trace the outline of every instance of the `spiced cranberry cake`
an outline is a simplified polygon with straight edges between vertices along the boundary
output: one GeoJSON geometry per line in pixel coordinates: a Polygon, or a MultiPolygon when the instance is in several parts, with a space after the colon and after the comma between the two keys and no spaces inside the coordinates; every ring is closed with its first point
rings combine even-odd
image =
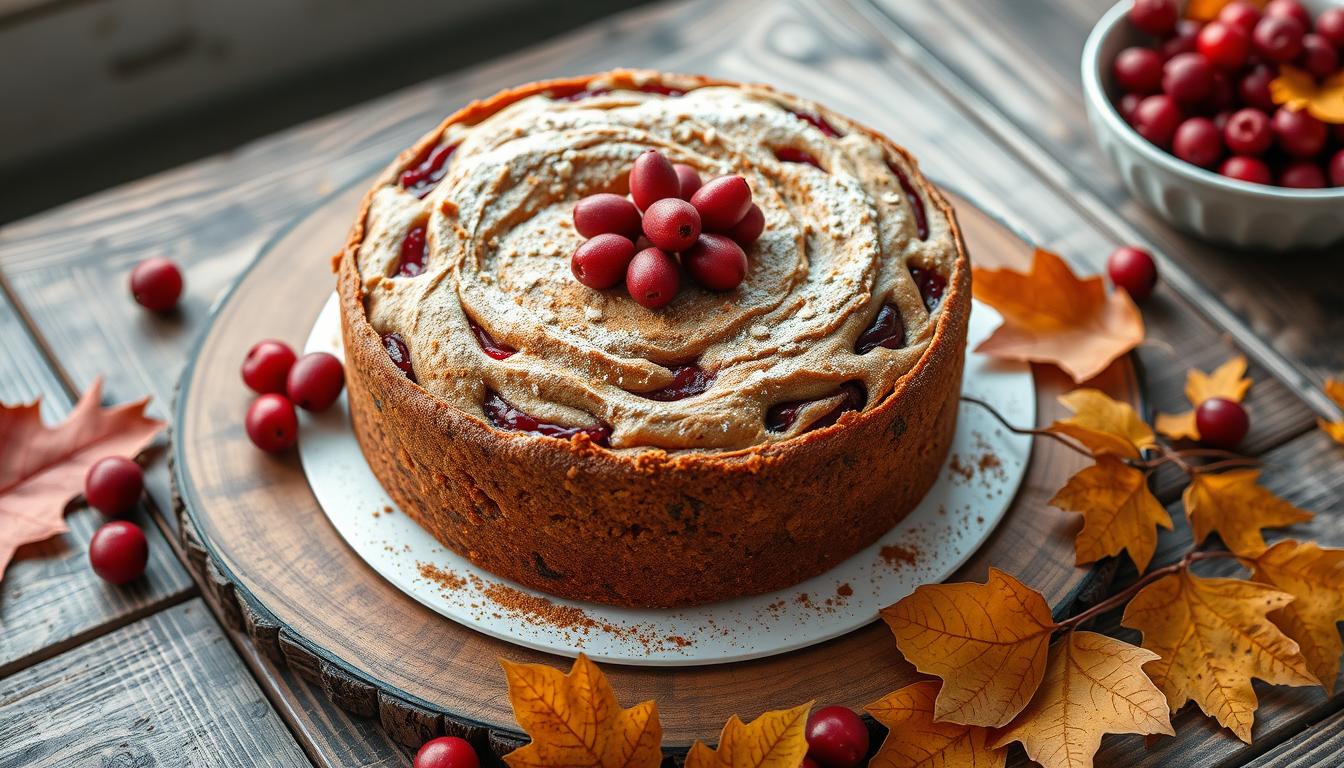
{"type": "Polygon", "coordinates": [[[970,267],[952,209],[902,148],[850,119],[764,86],[641,70],[523,85],[458,111],[398,158],[370,189],[337,265],[350,403],[355,432],[377,477],[403,510],[445,545],[496,574],[561,597],[632,606],[685,606],[787,587],[826,570],[879,538],[920,501],[941,470],[955,427],[970,303],[970,267]],[[621,287],[598,291],[576,280],[569,258],[585,240],[572,222],[577,201],[597,193],[628,194],[631,163],[650,149],[708,179],[732,174],[745,179],[765,224],[745,250],[747,271],[735,288],[716,290],[687,279],[665,306],[641,306],[621,287]]]}

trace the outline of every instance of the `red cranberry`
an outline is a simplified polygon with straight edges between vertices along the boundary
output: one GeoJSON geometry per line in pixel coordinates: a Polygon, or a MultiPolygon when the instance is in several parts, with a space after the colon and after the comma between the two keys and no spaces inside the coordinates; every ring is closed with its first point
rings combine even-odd
{"type": "Polygon", "coordinates": [[[744,178],[734,175],[726,175],[707,181],[689,200],[699,213],[705,229],[717,232],[727,230],[739,223],[748,211],[752,203],[752,194],[749,186],[744,178]]]}
{"type": "Polygon", "coordinates": [[[1235,448],[1247,434],[1249,427],[1248,415],[1242,405],[1237,402],[1223,398],[1210,398],[1199,405],[1196,410],[1196,426],[1202,443],[1218,448],[1229,449],[1235,448]]]}
{"type": "Polygon", "coordinates": [[[121,516],[131,511],[139,500],[144,488],[143,471],[135,461],[119,456],[112,456],[101,459],[92,465],[86,475],[84,489],[86,500],[90,506],[109,516],[121,516]]]}
{"type": "Polygon", "coordinates": [[[1267,164],[1259,158],[1243,156],[1234,156],[1226,159],[1218,169],[1221,175],[1245,182],[1269,185],[1273,182],[1271,172],[1267,164]]]}
{"type": "Polygon", "coordinates": [[[906,329],[898,308],[890,304],[884,304],[879,310],[872,324],[856,339],[855,353],[862,355],[878,347],[893,349],[899,349],[905,346],[906,329]]]}
{"type": "Polygon", "coordinates": [[[1171,58],[1164,66],[1162,84],[1163,91],[1173,97],[1177,102],[1188,105],[1199,104],[1211,95],[1214,85],[1214,69],[1207,59],[1197,53],[1183,53],[1171,58]]]}
{"type": "Polygon", "coordinates": [[[1270,92],[1270,83],[1277,76],[1273,68],[1262,64],[1254,67],[1239,81],[1239,96],[1246,105],[1267,112],[1272,112],[1276,108],[1270,92]]]}
{"type": "Polygon", "coordinates": [[[1254,108],[1244,108],[1232,114],[1223,129],[1223,139],[1229,151],[1237,154],[1248,155],[1259,155],[1268,150],[1272,144],[1274,139],[1268,115],[1254,108]]]}
{"type": "Polygon", "coordinates": [[[636,206],[641,210],[647,210],[653,203],[665,198],[678,197],[680,193],[680,178],[670,162],[658,150],[649,149],[640,154],[633,163],[629,175],[630,192],[636,206]]]}
{"type": "Polygon", "coordinates": [[[1159,52],[1165,61],[1179,54],[1195,52],[1197,48],[1197,36],[1203,25],[1198,22],[1188,19],[1182,19],[1177,22],[1173,35],[1159,44],[1159,52]]]}
{"type": "Polygon", "coordinates": [[[1274,62],[1289,63],[1296,59],[1302,49],[1302,39],[1305,31],[1302,25],[1290,18],[1266,15],[1256,26],[1252,36],[1256,51],[1262,56],[1274,62]]]}
{"type": "Polygon", "coordinates": [[[1318,34],[1310,33],[1303,36],[1303,48],[1302,59],[1303,67],[1316,78],[1323,79],[1333,74],[1339,68],[1339,56],[1333,44],[1324,37],[1318,34]]]}
{"type": "Polygon", "coordinates": [[[1344,148],[1336,151],[1328,163],[1328,168],[1330,185],[1336,187],[1344,187],[1344,148]]]}
{"type": "Polygon", "coordinates": [[[1174,30],[1179,16],[1176,0],[1134,0],[1129,12],[1128,17],[1132,24],[1141,30],[1155,36],[1165,36],[1174,30]]]}
{"type": "Polygon", "coordinates": [[[1154,50],[1141,47],[1131,47],[1123,50],[1116,56],[1113,65],[1114,76],[1118,86],[1127,92],[1145,94],[1155,92],[1161,87],[1163,67],[1162,57],[1154,50]]]}
{"type": "Polygon", "coordinates": [[[1147,96],[1137,107],[1134,117],[1134,127],[1139,134],[1157,146],[1165,148],[1169,146],[1176,129],[1182,119],[1181,111],[1172,97],[1164,94],[1147,96]]]}
{"type": "Polygon", "coordinates": [[[784,162],[806,164],[821,169],[820,163],[816,157],[807,151],[793,147],[778,147],[773,151],[777,159],[784,162]]]}
{"type": "Polygon", "coordinates": [[[926,240],[929,234],[928,220],[923,199],[916,191],[908,176],[900,166],[894,162],[888,161],[888,168],[897,179],[904,195],[913,212],[916,234],[920,240],[926,240]]]}
{"type": "Polygon", "coordinates": [[[1280,147],[1288,154],[1298,158],[1309,158],[1319,154],[1324,147],[1328,138],[1326,125],[1305,111],[1294,111],[1282,106],[1275,113],[1272,119],[1272,127],[1280,147]]]}
{"type": "Polygon", "coordinates": [[[934,270],[911,265],[908,270],[914,283],[923,300],[927,311],[932,312],[936,308],[944,294],[947,281],[943,275],[934,270]]]}
{"type": "Polygon", "coordinates": [[[1287,164],[1282,170],[1279,176],[1278,182],[1280,186],[1299,189],[1317,189],[1326,187],[1326,175],[1317,164],[1310,160],[1299,160],[1287,164]]]}
{"type": "Polygon", "coordinates": [[[1215,21],[1208,24],[1201,30],[1197,39],[1197,51],[1216,66],[1226,70],[1239,69],[1246,61],[1250,48],[1249,34],[1240,27],[1215,21]]]}
{"type": "Polygon", "coordinates": [[[641,305],[649,309],[658,309],[668,304],[676,297],[680,282],[678,262],[658,247],[652,247],[636,253],[630,262],[626,274],[626,287],[632,298],[641,305]]]}
{"type": "Polygon", "coordinates": [[[415,277],[422,273],[428,257],[427,230],[427,224],[421,223],[411,228],[404,237],[400,248],[398,270],[398,275],[405,277],[415,277]]]}
{"type": "Polygon", "coordinates": [[[585,286],[599,291],[616,286],[625,278],[626,270],[634,255],[634,246],[630,240],[621,235],[608,233],[598,235],[580,245],[571,257],[571,270],[576,279],[585,286]]]}
{"type": "Polygon", "coordinates": [[[577,233],[586,238],[592,238],[602,234],[616,234],[632,240],[639,236],[641,229],[640,213],[632,202],[623,196],[612,193],[600,193],[584,197],[576,203],[573,214],[573,220],[577,233]]]}
{"type": "Polygon", "coordinates": [[[133,269],[130,276],[130,286],[135,301],[147,309],[157,312],[167,312],[175,307],[181,295],[183,287],[183,278],[176,264],[167,258],[152,257],[139,262],[133,269]]]}
{"type": "Polygon", "coordinates": [[[1178,127],[1173,139],[1173,153],[1182,160],[1203,167],[1212,166],[1222,155],[1222,142],[1220,132],[1211,119],[1202,117],[1194,117],[1186,120],[1178,127]]]}
{"type": "Polygon", "coordinates": [[[808,744],[808,755],[827,768],[853,768],[866,756],[869,745],[869,736],[867,728],[857,714],[847,708],[839,706],[828,706],[818,710],[809,716],[805,733],[808,744]]]}
{"type": "Polygon", "coordinates": [[[1211,112],[1226,112],[1237,106],[1235,95],[1235,90],[1227,74],[1223,71],[1214,71],[1213,76],[1213,84],[1209,95],[1200,106],[1205,110],[1211,112]]]}
{"type": "Polygon", "coordinates": [[[838,131],[824,118],[817,114],[809,112],[799,111],[793,111],[790,113],[820,130],[826,136],[832,138],[840,137],[842,134],[838,131]]]}
{"type": "Polygon", "coordinates": [[[1118,106],[1118,110],[1123,119],[1129,124],[1133,125],[1135,121],[1135,115],[1138,105],[1144,98],[1142,95],[1134,93],[1126,93],[1120,99],[1118,106]]]}
{"type": "Polygon", "coordinates": [[[748,210],[747,214],[735,225],[724,233],[745,249],[751,246],[763,233],[765,222],[763,213],[759,206],[753,203],[748,210]]]}
{"type": "Polygon", "coordinates": [[[1148,298],[1156,286],[1158,275],[1155,261],[1149,252],[1140,248],[1129,246],[1123,246],[1114,250],[1107,260],[1107,272],[1113,284],[1125,290],[1135,301],[1142,301],[1148,298]]]}
{"type": "Polygon", "coordinates": [[[1336,6],[1325,10],[1316,18],[1315,29],[1316,33],[1323,37],[1335,46],[1344,48],[1344,7],[1336,6]]]}
{"type": "Polygon", "coordinates": [[[344,386],[344,373],[342,363],[334,356],[325,352],[313,352],[300,357],[293,365],[287,378],[286,389],[289,398],[295,405],[313,412],[324,411],[336,401],[344,386]]]}
{"type": "Polygon", "coordinates": [[[401,172],[398,184],[416,197],[423,198],[443,179],[447,172],[446,162],[458,145],[443,145],[426,149],[414,165],[401,172]]]}
{"type": "MultiPolygon", "coordinates": [[[[862,409],[866,403],[866,391],[861,383],[850,381],[842,384],[837,392],[825,399],[839,395],[841,399],[833,409],[808,425],[805,431],[811,431],[834,425],[844,413],[862,409]]],[[[801,400],[779,403],[768,408],[764,419],[767,432],[781,432],[787,430],[797,419],[799,411],[817,400],[801,400]]]]}
{"type": "Polygon", "coordinates": [[[90,563],[96,575],[108,582],[119,585],[128,583],[138,578],[143,574],[148,561],[148,543],[143,531],[136,525],[127,521],[118,520],[105,523],[96,531],[90,541],[88,554],[90,563]]]}
{"type": "Polygon", "coordinates": [[[1261,12],[1255,4],[1241,0],[1235,0],[1222,8],[1216,18],[1219,22],[1241,29],[1249,38],[1261,17],[1261,12]]]}
{"type": "Polygon", "coordinates": [[[1313,21],[1310,13],[1298,0],[1271,0],[1266,5],[1263,12],[1265,17],[1279,17],[1293,20],[1305,30],[1312,27],[1313,21]]]}
{"type": "Polygon", "coordinates": [[[569,427],[548,422],[544,422],[514,406],[494,391],[487,391],[487,395],[482,407],[485,414],[492,424],[502,429],[526,432],[562,439],[568,439],[581,434],[587,435],[594,443],[604,446],[608,445],[611,432],[610,427],[604,424],[588,427],[569,427]]]}
{"type": "MultiPolygon", "coordinates": [[[[407,344],[399,333],[393,332],[382,334],[381,339],[384,349],[392,363],[405,374],[408,379],[414,383],[418,383],[407,344]]],[[[478,332],[478,341],[482,332],[475,324],[471,324],[472,329],[478,332]]],[[[489,349],[486,354],[490,354],[489,349]]],[[[496,357],[495,359],[504,359],[496,357]]]]}
{"type": "Polygon", "coordinates": [[[285,343],[275,340],[264,340],[254,345],[248,352],[241,369],[241,375],[245,385],[259,394],[285,392],[287,375],[296,359],[294,351],[285,343]]]}
{"type": "Polygon", "coordinates": [[[717,291],[728,291],[737,287],[744,279],[747,268],[747,260],[743,249],[733,240],[726,236],[706,233],[701,235],[694,244],[684,255],[685,265],[689,274],[699,283],[706,288],[717,291]]]}
{"type": "Polygon", "coordinates": [[[709,389],[717,375],[711,371],[706,371],[695,365],[685,365],[673,369],[673,384],[660,389],[641,393],[636,393],[648,399],[661,402],[670,402],[684,399],[701,394],[709,389]]]}
{"type": "Polygon", "coordinates": [[[423,744],[414,757],[412,768],[480,768],[480,763],[476,752],[469,742],[457,737],[446,736],[433,739],[423,744]]]}
{"type": "Polygon", "coordinates": [[[259,396],[248,409],[245,420],[245,428],[250,440],[261,450],[272,453],[283,451],[293,446],[297,440],[298,428],[297,416],[293,405],[285,396],[271,393],[259,396]]]}
{"type": "Polygon", "coordinates": [[[689,201],[691,197],[702,185],[702,180],[697,170],[691,166],[684,164],[673,164],[679,180],[680,199],[689,201]]]}
{"type": "Polygon", "coordinates": [[[680,252],[691,246],[701,233],[701,218],[699,212],[691,203],[679,198],[665,198],[654,203],[645,212],[643,219],[643,232],[652,244],[669,252],[680,252]]]}
{"type": "Polygon", "coordinates": [[[823,768],[820,764],[811,758],[809,757],[805,757],[802,763],[800,768],[823,768]]]}

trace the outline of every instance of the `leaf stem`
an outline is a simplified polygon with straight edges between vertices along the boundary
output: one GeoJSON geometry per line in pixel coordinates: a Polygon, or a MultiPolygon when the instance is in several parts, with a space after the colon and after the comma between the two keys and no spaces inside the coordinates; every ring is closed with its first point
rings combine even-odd
{"type": "Polygon", "coordinates": [[[1213,550],[1192,550],[1176,562],[1149,572],[1124,589],[1076,615],[1058,623],[1055,629],[1072,630],[1081,624],[1125,604],[1146,586],[1166,576],[1188,569],[1191,563],[1205,559],[1236,558],[1235,554],[1227,551],[1213,550]]]}
{"type": "Polygon", "coordinates": [[[962,394],[961,400],[980,406],[991,414],[1003,427],[1016,434],[1024,434],[1049,438],[1054,440],[1074,451],[1089,458],[1096,458],[1092,452],[1062,435],[1053,432],[1047,429],[1035,428],[1021,428],[1010,423],[989,403],[980,399],[962,394]]]}

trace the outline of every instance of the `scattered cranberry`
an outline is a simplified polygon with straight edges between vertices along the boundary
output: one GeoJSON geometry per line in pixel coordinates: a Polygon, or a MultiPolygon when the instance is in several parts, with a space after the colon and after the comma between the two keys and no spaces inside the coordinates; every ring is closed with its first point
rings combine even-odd
{"type": "Polygon", "coordinates": [[[857,714],[847,708],[839,706],[828,706],[815,711],[808,719],[805,732],[808,748],[807,755],[826,768],[852,768],[860,763],[867,753],[869,745],[869,736],[867,728],[857,714]]]}
{"type": "Polygon", "coordinates": [[[752,203],[751,189],[744,178],[734,175],[728,175],[713,179],[706,183],[692,196],[690,201],[700,214],[705,229],[713,231],[721,231],[729,229],[741,221],[748,211],[752,203]]]}
{"type": "Polygon", "coordinates": [[[1340,187],[1344,187],[1344,149],[1340,149],[1334,153],[1328,162],[1328,169],[1329,179],[1331,186],[1340,187]]]}
{"type": "Polygon", "coordinates": [[[1226,72],[1219,70],[1215,70],[1212,79],[1212,86],[1209,94],[1200,106],[1206,111],[1221,112],[1230,110],[1237,105],[1235,99],[1235,89],[1226,72]]]}
{"type": "Polygon", "coordinates": [[[1233,449],[1242,441],[1249,429],[1248,415],[1242,405],[1237,402],[1223,398],[1210,398],[1199,405],[1196,411],[1196,426],[1202,443],[1218,448],[1233,449]]]}
{"type": "Polygon", "coordinates": [[[1262,111],[1252,108],[1245,108],[1233,113],[1228,119],[1223,131],[1223,140],[1228,150],[1236,154],[1249,155],[1260,155],[1269,149],[1274,139],[1269,117],[1262,111]]]}
{"type": "Polygon", "coordinates": [[[688,201],[674,197],[660,200],[652,204],[645,212],[643,219],[643,232],[653,245],[670,252],[680,252],[691,246],[701,233],[701,217],[696,208],[688,201]]]}
{"type": "Polygon", "coordinates": [[[1197,51],[1216,66],[1226,70],[1235,70],[1244,65],[1250,50],[1249,34],[1240,27],[1215,21],[1204,26],[1197,37],[1197,51]]]}
{"type": "Polygon", "coordinates": [[[128,583],[138,578],[143,574],[148,561],[148,543],[143,531],[136,525],[127,521],[118,520],[105,523],[94,533],[89,545],[89,561],[96,575],[108,582],[119,585],[128,583]]]}
{"type": "Polygon", "coordinates": [[[1282,170],[1279,177],[1279,185],[1287,188],[1306,189],[1317,189],[1326,187],[1326,175],[1317,164],[1310,160],[1299,160],[1287,164],[1282,170]]]}
{"type": "Polygon", "coordinates": [[[139,500],[144,488],[143,470],[135,461],[119,456],[112,456],[101,459],[92,465],[86,475],[84,488],[86,500],[90,506],[109,516],[118,517],[130,512],[139,500]]]}
{"type": "Polygon", "coordinates": [[[480,763],[475,749],[464,739],[446,736],[433,739],[425,743],[417,752],[413,761],[413,768],[480,768],[480,763]]]}
{"type": "Polygon", "coordinates": [[[1188,19],[1181,19],[1177,23],[1173,34],[1159,45],[1158,49],[1164,61],[1182,53],[1196,52],[1198,32],[1202,29],[1201,23],[1188,19]]]}
{"type": "Polygon", "coordinates": [[[600,423],[596,426],[582,427],[570,427],[543,421],[519,409],[493,391],[487,390],[486,396],[482,409],[492,424],[501,429],[525,432],[561,439],[569,439],[581,434],[585,435],[597,445],[608,446],[611,430],[609,426],[600,423]]]}
{"type": "Polygon", "coordinates": [[[1318,34],[1310,33],[1303,36],[1303,45],[1302,62],[1303,66],[1310,74],[1319,79],[1323,79],[1333,74],[1339,67],[1339,56],[1333,44],[1324,37],[1318,34]]]}
{"type": "Polygon", "coordinates": [[[1271,81],[1275,79],[1276,73],[1271,67],[1262,64],[1254,67],[1240,80],[1238,88],[1240,98],[1248,106],[1256,108],[1266,112],[1272,112],[1276,107],[1271,96],[1270,85],[1271,81]]]}
{"type": "Polygon", "coordinates": [[[675,297],[680,286],[679,267],[677,261],[664,251],[656,247],[652,247],[635,254],[628,266],[626,274],[626,286],[632,298],[641,305],[649,309],[658,309],[670,303],[675,297]]]}
{"type": "Polygon", "coordinates": [[[680,192],[678,196],[683,200],[689,201],[691,197],[702,185],[702,180],[697,170],[691,166],[684,164],[674,164],[673,168],[676,172],[679,180],[679,186],[680,192]]]}
{"type": "Polygon", "coordinates": [[[426,197],[447,173],[446,162],[458,145],[453,144],[427,148],[418,160],[399,175],[399,185],[418,198],[426,197]]]}
{"type": "Polygon", "coordinates": [[[1172,32],[1175,28],[1179,15],[1176,0],[1134,0],[1128,15],[1131,22],[1138,28],[1143,31],[1156,36],[1164,36],[1172,32]]]}
{"type": "Polygon", "coordinates": [[[404,277],[414,277],[421,274],[428,258],[427,224],[421,223],[409,229],[403,240],[400,249],[397,275],[404,277]]]}
{"type": "Polygon", "coordinates": [[[1125,290],[1135,301],[1143,301],[1150,296],[1156,285],[1158,278],[1156,263],[1151,254],[1146,250],[1130,246],[1122,246],[1114,251],[1107,259],[1107,272],[1113,284],[1125,290]]]}
{"type": "Polygon", "coordinates": [[[300,357],[291,368],[286,383],[286,391],[289,398],[295,405],[313,412],[324,411],[335,402],[344,386],[344,373],[342,363],[334,356],[325,352],[313,352],[300,357]]]}
{"type": "Polygon", "coordinates": [[[1241,29],[1249,38],[1261,17],[1261,13],[1255,4],[1241,0],[1235,0],[1222,8],[1217,17],[1217,21],[1241,29]]]}
{"type": "MultiPolygon", "coordinates": [[[[412,383],[419,383],[414,370],[408,347],[401,335],[395,332],[383,334],[381,339],[384,349],[392,363],[405,374],[412,383]]],[[[470,325],[477,333],[478,341],[483,332],[474,324],[470,325]]],[[[496,359],[504,359],[493,355],[487,347],[486,353],[496,359]]]]}
{"type": "Polygon", "coordinates": [[[264,340],[254,345],[246,355],[241,371],[242,379],[246,386],[260,394],[285,392],[287,374],[297,358],[291,347],[280,341],[274,340],[264,340]]]}
{"type": "Polygon", "coordinates": [[[1141,47],[1131,47],[1123,50],[1116,56],[1113,65],[1114,76],[1118,85],[1127,92],[1143,94],[1156,92],[1161,86],[1163,70],[1163,59],[1156,51],[1141,47]]]}
{"type": "Polygon", "coordinates": [[[641,153],[635,160],[629,173],[630,191],[635,204],[641,211],[646,210],[654,203],[661,199],[678,197],[680,193],[680,179],[672,164],[657,150],[649,149],[641,153]]]}
{"type": "Polygon", "coordinates": [[[133,269],[130,276],[130,286],[135,301],[147,309],[157,312],[167,312],[175,307],[181,295],[183,287],[183,278],[176,264],[167,258],[159,257],[152,257],[139,262],[133,269]]]}
{"type": "Polygon", "coordinates": [[[1315,29],[1316,33],[1323,37],[1335,46],[1344,48],[1344,7],[1336,6],[1325,10],[1316,18],[1315,29]]]}
{"type": "Polygon", "coordinates": [[[856,340],[854,352],[861,355],[880,347],[891,349],[899,349],[905,346],[906,329],[898,308],[890,304],[884,304],[879,310],[872,323],[856,340]]]}
{"type": "Polygon", "coordinates": [[[1266,4],[1263,14],[1268,17],[1279,17],[1293,20],[1305,30],[1312,27],[1313,21],[1309,11],[1297,0],[1271,0],[1266,4]]]}
{"type": "Polygon", "coordinates": [[[573,214],[573,219],[576,231],[585,238],[592,238],[602,234],[615,234],[633,240],[640,235],[641,227],[640,213],[632,202],[623,196],[612,193],[599,193],[582,198],[576,203],[573,214]]]}
{"type": "Polygon", "coordinates": [[[632,242],[625,237],[617,234],[606,233],[597,235],[578,246],[571,259],[571,269],[576,279],[585,286],[598,290],[610,289],[622,282],[635,251],[632,242]]]}
{"type": "Polygon", "coordinates": [[[1182,104],[1189,105],[1198,104],[1208,98],[1214,87],[1214,69],[1205,57],[1197,53],[1182,53],[1172,58],[1164,65],[1162,81],[1162,90],[1182,104]]]}
{"type": "Polygon", "coordinates": [[[1147,96],[1139,104],[1134,113],[1134,127],[1139,134],[1159,147],[1168,148],[1175,132],[1182,119],[1181,111],[1172,97],[1165,94],[1147,96]]]}
{"type": "Polygon", "coordinates": [[[690,275],[699,283],[706,288],[717,291],[728,291],[737,287],[744,279],[747,268],[747,261],[743,249],[733,240],[726,236],[706,233],[700,236],[694,245],[684,255],[685,266],[690,275]]]}
{"type": "Polygon", "coordinates": [[[1258,158],[1243,156],[1234,156],[1226,159],[1218,169],[1219,173],[1227,177],[1246,182],[1270,185],[1274,182],[1268,165],[1258,158]]]}
{"type": "Polygon", "coordinates": [[[918,266],[910,266],[908,270],[928,312],[933,312],[941,301],[946,289],[947,279],[943,274],[935,270],[918,266]]]}
{"type": "Polygon", "coordinates": [[[760,236],[763,232],[765,224],[763,212],[754,202],[748,210],[747,214],[735,225],[724,233],[745,249],[751,246],[760,236]]]}
{"type": "Polygon", "coordinates": [[[1122,117],[1128,124],[1133,125],[1135,122],[1135,115],[1139,104],[1144,98],[1142,95],[1134,93],[1126,93],[1121,97],[1118,107],[1120,113],[1122,117]]]}
{"type": "Polygon", "coordinates": [[[274,453],[286,450],[293,446],[297,440],[298,430],[297,416],[293,405],[285,396],[271,393],[259,396],[248,409],[245,420],[245,428],[249,438],[257,447],[266,452],[274,453]]]}
{"type": "Polygon", "coordinates": [[[1282,106],[1275,113],[1272,119],[1272,128],[1280,146],[1287,154],[1300,158],[1310,158],[1320,153],[1328,140],[1326,125],[1305,111],[1294,111],[1282,106]]]}
{"type": "Polygon", "coordinates": [[[1305,31],[1302,25],[1290,18],[1267,15],[1258,22],[1252,36],[1255,49],[1261,56],[1272,61],[1282,63],[1290,63],[1297,58],[1302,49],[1302,39],[1305,31]]]}
{"type": "Polygon", "coordinates": [[[1222,154],[1222,143],[1220,131],[1211,119],[1202,117],[1193,117],[1182,122],[1173,137],[1173,153],[1181,159],[1202,167],[1209,167],[1218,161],[1222,154]]]}

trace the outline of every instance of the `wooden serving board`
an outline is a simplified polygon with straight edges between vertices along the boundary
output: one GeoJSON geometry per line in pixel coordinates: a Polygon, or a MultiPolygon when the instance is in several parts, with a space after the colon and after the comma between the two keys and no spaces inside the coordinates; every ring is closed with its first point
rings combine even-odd
{"type": "MultiPolygon", "coordinates": [[[[335,703],[356,714],[379,718],[392,737],[412,747],[443,733],[462,736],[501,754],[524,742],[511,713],[499,657],[569,668],[569,660],[524,649],[465,628],[427,609],[378,576],[343,541],[317,506],[295,453],[274,457],[256,450],[241,426],[251,396],[237,374],[247,348],[262,338],[279,338],[299,347],[334,285],[329,258],[342,246],[365,181],[336,194],[271,242],[219,306],[179,384],[172,449],[175,498],[185,552],[221,605],[226,623],[248,632],[262,652],[321,686],[335,703]]],[[[785,655],[733,664],[674,668],[607,666],[605,670],[623,706],[654,698],[658,703],[666,751],[676,756],[697,739],[713,741],[730,714],[749,720],[763,711],[811,700],[859,708],[916,678],[883,624],[878,621],[841,638],[785,655]]],[[[1083,459],[1051,441],[1037,440],[1021,491],[994,535],[951,580],[984,580],[989,565],[1005,569],[1044,594],[1060,614],[1104,588],[1108,570],[1075,568],[1072,542],[1081,520],[1046,503],[1083,459]]],[[[1033,247],[965,199],[953,197],[972,257],[979,265],[1027,265],[1033,247]]],[[[1064,413],[1055,396],[1073,387],[1055,368],[1036,366],[1038,418],[1043,424],[1064,413]]],[[[1141,400],[1136,372],[1126,359],[1091,384],[1136,404],[1141,400]]]]}

